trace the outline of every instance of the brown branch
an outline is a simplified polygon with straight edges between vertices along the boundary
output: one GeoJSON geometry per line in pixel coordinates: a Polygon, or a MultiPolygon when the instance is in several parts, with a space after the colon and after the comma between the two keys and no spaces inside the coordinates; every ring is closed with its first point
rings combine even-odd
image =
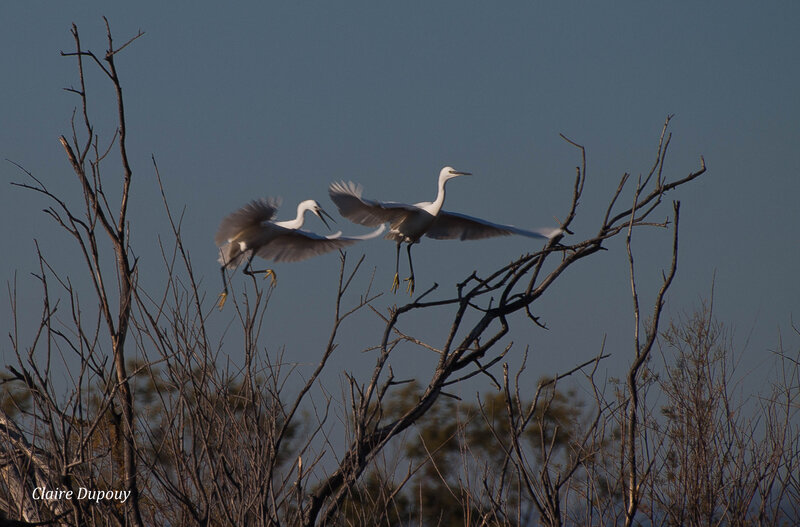
{"type": "MultiPolygon", "coordinates": [[[[634,337],[635,359],[628,370],[627,383],[629,402],[626,428],[627,436],[624,444],[628,469],[627,480],[627,490],[625,496],[625,527],[633,524],[641,499],[637,458],[637,442],[639,414],[639,381],[640,371],[648,359],[658,334],[658,327],[664,303],[664,297],[676,273],[678,257],[678,233],[680,202],[673,202],[674,223],[671,266],[668,274],[664,276],[662,284],[657,294],[645,342],[641,345],[639,336],[640,316],[636,282],[634,272],[634,262],[631,246],[632,223],[626,241],[632,294],[634,306],[634,318],[635,322],[634,337]]],[[[637,210],[635,205],[632,210],[637,210]]]]}

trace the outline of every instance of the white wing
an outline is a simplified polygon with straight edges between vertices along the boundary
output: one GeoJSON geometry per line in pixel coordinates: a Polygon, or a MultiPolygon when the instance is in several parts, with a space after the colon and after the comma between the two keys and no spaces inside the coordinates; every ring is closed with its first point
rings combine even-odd
{"type": "MultiPolygon", "coordinates": [[[[378,228],[371,232],[363,235],[351,236],[345,238],[347,239],[359,241],[372,239],[377,237],[385,231],[386,227],[383,223],[378,228]]],[[[340,232],[336,234],[342,234],[340,232]]]]}
{"type": "Polygon", "coordinates": [[[421,209],[415,206],[396,202],[383,202],[362,198],[362,186],[351,182],[335,182],[330,185],[329,192],[330,198],[336,205],[342,215],[353,222],[367,226],[374,227],[387,222],[394,225],[403,220],[410,214],[418,213],[421,209]]]}
{"type": "Polygon", "coordinates": [[[278,262],[291,262],[304,260],[319,255],[355,244],[356,242],[376,237],[384,231],[385,227],[382,225],[378,230],[361,236],[343,237],[340,232],[327,236],[322,236],[311,232],[299,230],[289,230],[285,233],[273,239],[268,243],[257,250],[256,254],[260,257],[278,262]]]}
{"type": "Polygon", "coordinates": [[[273,218],[280,204],[280,199],[274,198],[263,198],[253,201],[225,217],[221,222],[215,237],[215,241],[216,245],[221,246],[234,237],[247,227],[260,224],[273,218]]]}
{"type": "Polygon", "coordinates": [[[441,210],[426,234],[426,236],[436,239],[454,239],[467,240],[480,239],[498,236],[505,236],[514,234],[534,238],[549,239],[563,232],[561,229],[551,228],[528,230],[520,229],[509,225],[497,224],[481,219],[462,214],[441,210]]]}

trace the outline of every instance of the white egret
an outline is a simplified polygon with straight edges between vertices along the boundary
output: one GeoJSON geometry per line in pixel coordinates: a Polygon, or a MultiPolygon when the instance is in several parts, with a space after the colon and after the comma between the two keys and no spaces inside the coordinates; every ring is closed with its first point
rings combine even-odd
{"type": "Polygon", "coordinates": [[[302,260],[351,245],[358,241],[375,237],[383,232],[383,227],[367,235],[350,237],[342,237],[340,231],[327,237],[299,229],[303,226],[305,213],[309,211],[319,217],[326,226],[330,229],[324,215],[335,221],[315,200],[305,200],[297,206],[297,217],[293,220],[276,222],[272,221],[281,200],[270,198],[253,201],[227,216],[222,221],[215,236],[215,242],[220,248],[220,261],[224,288],[224,292],[220,295],[219,308],[223,308],[228,293],[225,269],[236,269],[246,257],[244,273],[252,276],[258,273],[265,273],[265,277],[271,277],[273,285],[277,282],[275,271],[271,269],[254,271],[249,268],[255,256],[279,262],[292,262],[302,260]]]}
{"type": "Polygon", "coordinates": [[[412,205],[394,202],[383,202],[362,198],[362,186],[349,182],[335,182],[329,186],[329,195],[343,216],[356,223],[368,226],[376,226],[388,222],[391,230],[384,238],[396,241],[396,271],[391,290],[396,293],[399,283],[399,254],[401,243],[407,244],[410,275],[407,279],[407,293],[414,295],[414,273],[411,255],[411,247],[424,235],[436,239],[453,239],[468,240],[515,234],[533,238],[550,239],[564,231],[557,228],[526,230],[507,225],[497,224],[478,218],[442,210],[445,197],[445,183],[453,178],[472,174],[458,171],[448,166],[440,171],[438,182],[438,194],[434,202],[422,202],[412,205]]]}

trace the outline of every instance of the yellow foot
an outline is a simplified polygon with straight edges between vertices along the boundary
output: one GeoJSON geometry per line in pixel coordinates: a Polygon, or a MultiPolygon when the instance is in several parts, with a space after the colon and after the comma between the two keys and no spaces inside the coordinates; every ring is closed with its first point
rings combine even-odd
{"type": "Polygon", "coordinates": [[[396,293],[399,286],[399,276],[397,272],[394,276],[393,282],[390,290],[391,290],[392,293],[396,293]]]}
{"type": "Polygon", "coordinates": [[[271,269],[270,269],[265,272],[264,280],[268,277],[271,278],[271,287],[275,287],[277,283],[277,277],[275,272],[271,269]]]}
{"type": "Polygon", "coordinates": [[[412,276],[404,280],[404,281],[408,282],[406,289],[406,292],[410,295],[408,296],[413,296],[414,291],[415,287],[414,277],[412,276]]]}
{"type": "Polygon", "coordinates": [[[228,293],[224,292],[219,295],[218,308],[221,311],[223,308],[227,298],[227,294],[228,293]]]}

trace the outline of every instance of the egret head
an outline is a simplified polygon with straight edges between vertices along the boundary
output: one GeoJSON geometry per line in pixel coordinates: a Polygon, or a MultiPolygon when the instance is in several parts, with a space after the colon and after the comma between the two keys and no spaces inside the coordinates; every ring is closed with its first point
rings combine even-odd
{"type": "Polygon", "coordinates": [[[458,171],[453,168],[449,166],[445,166],[440,172],[439,179],[440,184],[442,184],[450,179],[460,176],[471,175],[471,173],[458,171]]]}
{"type": "Polygon", "coordinates": [[[301,213],[306,211],[306,210],[310,211],[320,218],[325,225],[330,231],[330,227],[328,223],[325,219],[325,215],[335,223],[335,219],[322,209],[322,207],[314,200],[305,200],[299,204],[298,209],[301,213]]]}

